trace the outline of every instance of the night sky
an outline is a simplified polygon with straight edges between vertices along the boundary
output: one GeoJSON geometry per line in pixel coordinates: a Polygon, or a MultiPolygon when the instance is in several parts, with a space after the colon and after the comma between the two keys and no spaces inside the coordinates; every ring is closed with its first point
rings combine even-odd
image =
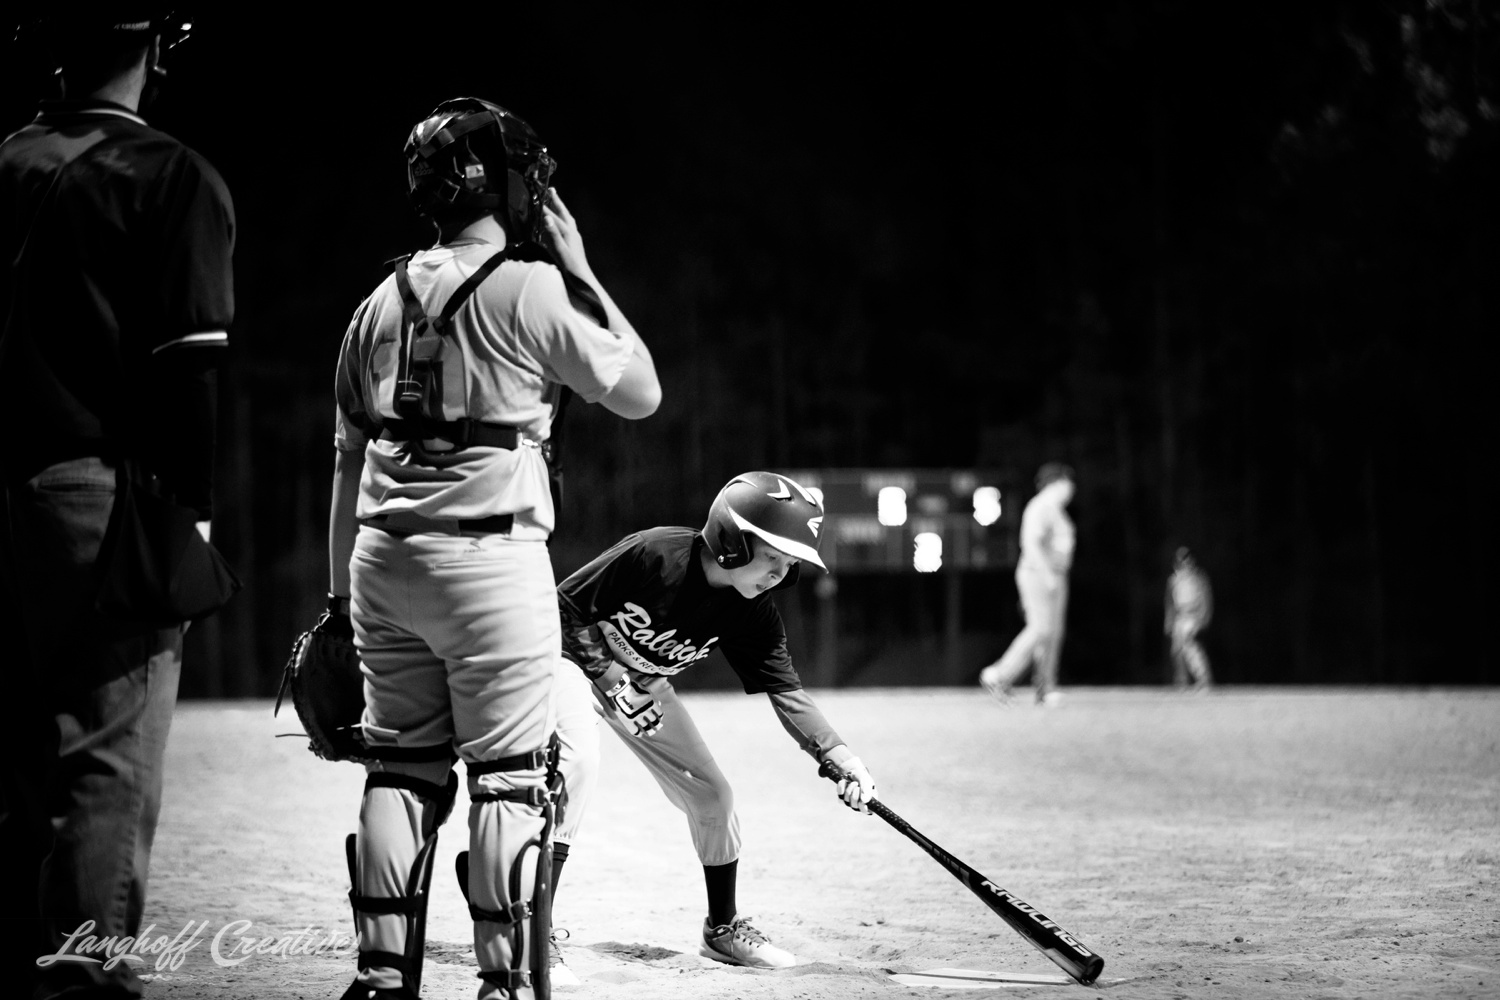
{"type": "MultiPolygon", "coordinates": [[[[1226,681],[1495,682],[1494,651],[1478,634],[1494,595],[1495,423],[1483,343],[1493,336],[1500,19],[1495,2],[1213,6],[1145,0],[1110,4],[905,8],[896,16],[731,5],[643,15],[495,5],[483,13],[431,5],[351,20],[202,18],[170,64],[169,87],[149,118],[211,159],[229,183],[239,216],[235,342],[225,379],[224,546],[262,593],[223,615],[221,643],[260,647],[246,679],[209,682],[210,693],[254,693],[272,682],[278,653],[321,602],[334,356],[350,314],[395,257],[432,239],[406,207],[402,144],[412,124],[446,97],[480,95],[528,119],[560,164],[554,182],[578,219],[594,269],[655,353],[666,397],[659,415],[632,426],[582,407],[569,421],[571,492],[554,558],[563,573],[624,532],[658,523],[697,523],[718,485],[746,467],[987,467],[1026,481],[1042,461],[1060,457],[1079,468],[1079,554],[1063,683],[1161,680],[1160,598],[1171,548],[1190,542],[1214,579],[1220,606],[1208,647],[1226,681]]],[[[1019,621],[1004,575],[972,588],[973,672],[1002,649],[1019,621]]],[[[29,87],[12,65],[3,109],[7,131],[30,117],[29,87]]],[[[920,614],[883,638],[893,649],[925,628],[920,614]]],[[[867,601],[927,602],[909,582],[867,601]]]]}

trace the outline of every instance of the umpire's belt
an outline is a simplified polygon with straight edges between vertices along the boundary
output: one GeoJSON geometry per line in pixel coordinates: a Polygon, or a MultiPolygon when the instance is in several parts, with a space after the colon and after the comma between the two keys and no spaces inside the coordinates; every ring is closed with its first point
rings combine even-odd
{"type": "Polygon", "coordinates": [[[455,421],[410,421],[402,419],[390,419],[382,421],[380,439],[398,442],[435,439],[452,442],[456,447],[463,448],[474,446],[492,447],[513,450],[518,447],[521,440],[520,431],[514,426],[463,419],[455,421]]]}
{"type": "Polygon", "coordinates": [[[405,536],[417,534],[442,534],[453,535],[476,534],[510,534],[514,525],[514,514],[503,514],[477,519],[431,518],[404,511],[398,511],[387,514],[380,514],[361,520],[361,523],[398,536],[405,536]]]}

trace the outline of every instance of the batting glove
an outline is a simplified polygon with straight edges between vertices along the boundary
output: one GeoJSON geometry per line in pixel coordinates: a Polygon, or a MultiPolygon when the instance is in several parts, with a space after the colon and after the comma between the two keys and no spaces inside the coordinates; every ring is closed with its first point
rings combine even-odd
{"type": "Polygon", "coordinates": [[[868,803],[878,797],[874,779],[859,757],[852,755],[845,746],[840,745],[828,753],[827,759],[841,770],[845,776],[838,783],[838,794],[848,807],[866,814],[870,812],[868,803]]]}
{"type": "Polygon", "coordinates": [[[663,711],[658,702],[626,673],[610,688],[604,692],[616,713],[631,729],[633,735],[637,737],[649,737],[659,730],[663,721],[663,711]]]}

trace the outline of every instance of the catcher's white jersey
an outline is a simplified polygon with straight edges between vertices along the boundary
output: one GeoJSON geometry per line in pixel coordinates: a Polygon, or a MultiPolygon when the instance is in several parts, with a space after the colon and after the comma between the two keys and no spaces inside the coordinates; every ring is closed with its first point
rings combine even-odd
{"type": "MultiPolygon", "coordinates": [[[[555,522],[547,468],[539,446],[549,438],[561,384],[572,388],[585,402],[597,402],[616,384],[631,358],[635,341],[626,333],[607,330],[571,305],[560,273],[551,263],[506,261],[465,301],[454,317],[463,371],[461,377],[445,371],[444,408],[447,419],[466,418],[519,428],[524,444],[514,449],[473,446],[420,462],[410,461],[400,443],[370,437],[371,426],[396,417],[394,397],[403,319],[402,304],[394,276],[389,277],[358,307],[345,338],[337,372],[338,413],[335,446],[344,451],[367,449],[357,514],[362,519],[403,510],[431,518],[477,519],[499,514],[516,514],[519,522],[550,532],[555,522]]],[[[489,243],[462,241],[417,253],[407,264],[413,290],[431,316],[439,312],[453,292],[497,250],[489,243]]]]}

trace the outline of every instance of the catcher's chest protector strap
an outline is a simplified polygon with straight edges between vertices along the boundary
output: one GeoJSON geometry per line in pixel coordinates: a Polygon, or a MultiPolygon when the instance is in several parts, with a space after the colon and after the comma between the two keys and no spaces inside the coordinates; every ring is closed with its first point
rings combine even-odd
{"type": "Polygon", "coordinates": [[[452,318],[463,304],[507,258],[506,251],[500,250],[487,259],[459,286],[448,300],[438,316],[429,316],[412,289],[407,268],[408,257],[398,258],[393,265],[398,291],[402,300],[407,327],[418,339],[426,335],[449,336],[452,318]]]}
{"type": "Polygon", "coordinates": [[[491,425],[469,420],[447,422],[442,419],[442,390],[438,359],[444,338],[452,334],[452,320],[459,308],[508,257],[502,249],[489,257],[457,288],[436,317],[428,314],[413,290],[407,269],[408,257],[398,258],[393,265],[397,289],[402,302],[403,316],[397,375],[394,390],[393,409],[404,426],[401,433],[410,434],[409,440],[437,438],[454,441],[454,431],[462,434],[466,443],[475,430],[471,426],[509,428],[504,425],[491,425]]]}

